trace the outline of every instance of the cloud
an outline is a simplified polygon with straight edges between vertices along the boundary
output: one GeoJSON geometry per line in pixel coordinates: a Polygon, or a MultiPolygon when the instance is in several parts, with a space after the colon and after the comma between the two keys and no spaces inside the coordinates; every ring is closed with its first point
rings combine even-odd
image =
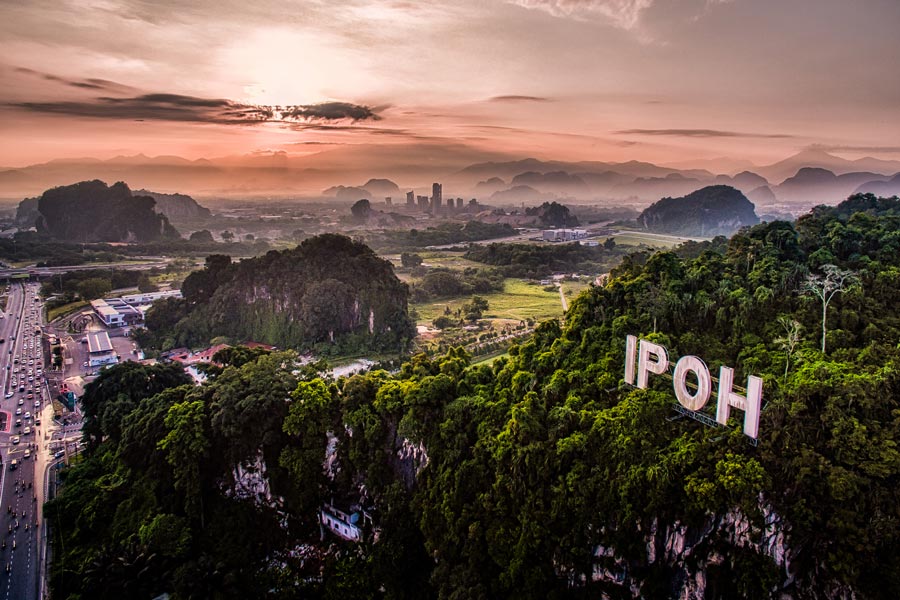
{"type": "Polygon", "coordinates": [[[599,17],[606,19],[613,25],[622,29],[631,30],[638,26],[642,13],[654,4],[654,0],[509,0],[510,3],[529,9],[543,11],[557,17],[564,17],[580,19],[599,17]]]}
{"type": "MultiPolygon", "coordinates": [[[[317,104],[280,106],[246,104],[224,99],[213,99],[167,93],[151,93],[137,96],[125,97],[104,96],[85,101],[24,102],[11,103],[6,106],[36,113],[57,114],[79,117],[128,120],[146,120],[232,124],[250,124],[272,122],[304,123],[352,122],[381,119],[371,107],[343,102],[329,102],[317,104]]],[[[102,80],[90,79],[80,83],[103,87],[102,80]]]]}
{"type": "Polygon", "coordinates": [[[489,102],[547,102],[551,101],[550,98],[544,97],[525,95],[501,95],[489,98],[489,102]]]}
{"type": "Polygon", "coordinates": [[[49,81],[63,84],[72,87],[91,90],[103,91],[121,93],[135,89],[129,86],[108,80],[96,78],[74,79],[69,79],[52,74],[23,67],[16,67],[14,70],[19,73],[36,77],[49,81]]]}
{"type": "Polygon", "coordinates": [[[829,152],[871,153],[882,153],[889,154],[900,153],[900,146],[854,145],[813,144],[807,147],[812,150],[819,150],[829,152]]]}
{"type": "Polygon", "coordinates": [[[659,136],[685,137],[702,138],[754,138],[777,139],[788,139],[796,137],[789,134],[762,134],[730,131],[709,129],[627,129],[614,132],[619,135],[636,135],[659,136]]]}

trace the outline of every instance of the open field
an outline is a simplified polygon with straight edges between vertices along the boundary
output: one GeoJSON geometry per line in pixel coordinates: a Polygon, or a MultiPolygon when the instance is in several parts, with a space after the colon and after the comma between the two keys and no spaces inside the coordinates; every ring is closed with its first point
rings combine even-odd
{"type": "MultiPolygon", "coordinates": [[[[506,279],[503,292],[496,292],[480,295],[488,301],[489,307],[484,315],[484,319],[503,319],[515,321],[523,321],[530,318],[539,321],[544,319],[562,316],[562,309],[558,291],[547,292],[539,285],[526,283],[518,279],[506,279]]],[[[429,325],[437,317],[444,314],[448,306],[452,314],[471,298],[466,297],[411,305],[418,311],[418,324],[429,325]]]]}

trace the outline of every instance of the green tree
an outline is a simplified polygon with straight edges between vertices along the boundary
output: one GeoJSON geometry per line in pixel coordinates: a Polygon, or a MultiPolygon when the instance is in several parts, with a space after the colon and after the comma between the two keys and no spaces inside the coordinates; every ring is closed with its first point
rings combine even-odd
{"type": "Polygon", "coordinates": [[[80,281],[77,285],[77,289],[79,296],[83,299],[88,301],[101,298],[107,294],[112,290],[112,283],[109,279],[103,278],[91,278],[80,281]]]}
{"type": "Polygon", "coordinates": [[[191,233],[189,237],[189,241],[193,242],[202,243],[213,243],[214,239],[212,233],[208,230],[199,230],[191,233]]]}

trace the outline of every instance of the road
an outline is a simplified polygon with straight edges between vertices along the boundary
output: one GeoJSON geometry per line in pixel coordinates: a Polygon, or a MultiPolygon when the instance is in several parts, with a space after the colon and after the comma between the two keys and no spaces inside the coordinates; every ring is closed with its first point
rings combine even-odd
{"type": "Polygon", "coordinates": [[[74,271],[84,270],[107,269],[134,270],[148,270],[152,268],[164,268],[170,260],[162,257],[149,257],[146,261],[106,263],[93,263],[78,265],[51,267],[40,267],[32,266],[19,268],[11,267],[0,267],[0,279],[7,279],[16,275],[31,275],[42,277],[74,271]]]}
{"type": "Polygon", "coordinates": [[[38,458],[42,437],[48,426],[52,411],[43,377],[44,355],[40,337],[35,335],[35,329],[43,324],[39,304],[34,301],[39,286],[34,283],[12,283],[7,308],[0,322],[0,375],[2,398],[0,402],[0,456],[2,460],[2,478],[0,482],[0,549],[0,600],[36,600],[40,594],[38,526],[41,520],[39,511],[43,500],[43,485],[46,456],[38,458]],[[7,531],[2,531],[2,525],[7,525],[7,531]],[[13,469],[12,460],[18,464],[13,469]]]}

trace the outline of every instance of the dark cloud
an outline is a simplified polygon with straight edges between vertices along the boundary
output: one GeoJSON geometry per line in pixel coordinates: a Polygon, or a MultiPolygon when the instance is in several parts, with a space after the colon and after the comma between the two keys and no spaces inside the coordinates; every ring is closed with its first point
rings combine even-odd
{"type": "MultiPolygon", "coordinates": [[[[21,102],[6,105],[31,112],[106,119],[149,120],[230,124],[250,124],[268,122],[284,122],[304,125],[333,122],[376,120],[381,119],[370,107],[342,102],[331,102],[311,105],[275,106],[244,104],[225,99],[213,99],[167,93],[152,93],[129,97],[102,96],[88,101],[21,102]]],[[[103,88],[103,80],[84,80],[82,87],[103,88]]]]}
{"type": "Polygon", "coordinates": [[[318,104],[287,107],[281,111],[282,118],[294,120],[324,120],[329,121],[349,119],[353,121],[372,120],[380,120],[379,116],[369,107],[343,102],[327,102],[318,104]]]}
{"type": "Polygon", "coordinates": [[[741,132],[706,129],[627,129],[614,132],[619,135],[638,135],[661,136],[687,137],[706,138],[755,138],[778,139],[789,139],[795,136],[787,134],[761,134],[741,132]]]}
{"type": "Polygon", "coordinates": [[[491,102],[547,102],[551,100],[546,97],[533,96],[527,95],[501,95],[492,97],[488,100],[491,102]]]}

